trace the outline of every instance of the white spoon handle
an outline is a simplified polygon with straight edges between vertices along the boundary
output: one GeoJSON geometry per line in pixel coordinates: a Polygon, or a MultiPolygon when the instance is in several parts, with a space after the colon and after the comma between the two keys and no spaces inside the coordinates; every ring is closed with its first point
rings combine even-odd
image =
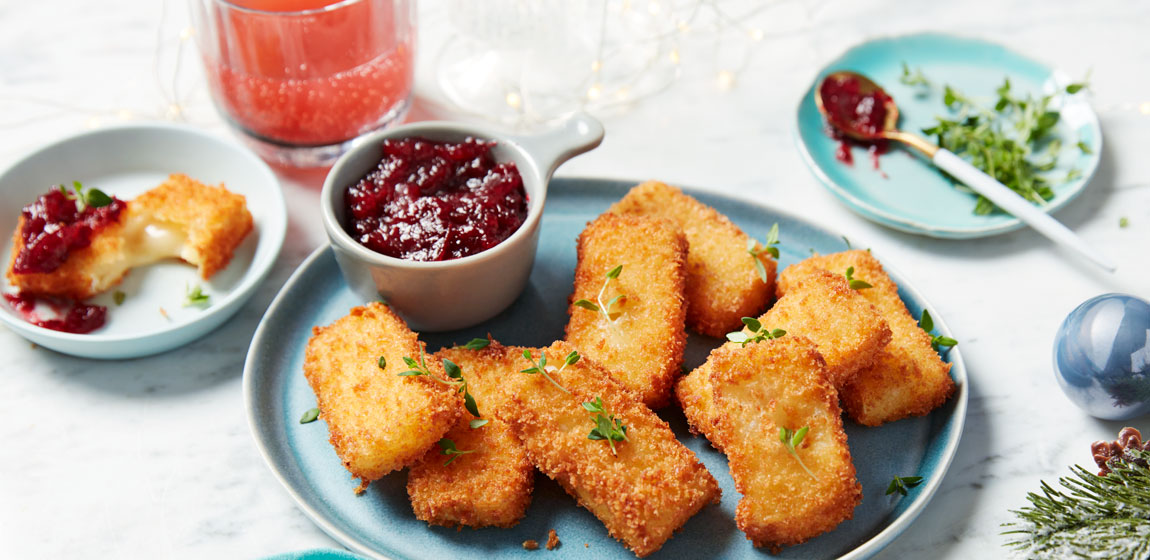
{"type": "Polygon", "coordinates": [[[1054,242],[1077,252],[1108,272],[1115,272],[1116,266],[1088,245],[1079,237],[1065,226],[1021,196],[953,153],[944,149],[939,149],[932,159],[935,165],[953,176],[976,192],[984,196],[1000,208],[1014,216],[1054,242]]]}

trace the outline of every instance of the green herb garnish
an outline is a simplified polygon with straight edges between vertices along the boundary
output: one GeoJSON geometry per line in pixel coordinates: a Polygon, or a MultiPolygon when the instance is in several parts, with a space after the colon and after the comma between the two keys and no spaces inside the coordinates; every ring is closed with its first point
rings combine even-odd
{"type": "Polygon", "coordinates": [[[623,265],[618,265],[609,271],[605,276],[605,280],[597,296],[596,302],[592,302],[586,299],[575,300],[574,305],[590,310],[602,313],[607,319],[609,323],[613,325],[616,319],[621,315],[621,311],[616,311],[614,306],[624,304],[627,299],[626,295],[621,294],[604,303],[602,299],[607,288],[611,280],[617,279],[623,269],[623,265]]]}
{"type": "Polygon", "coordinates": [[[377,364],[380,369],[385,369],[387,364],[385,356],[381,355],[378,360],[377,364]]]}
{"type": "Polygon", "coordinates": [[[489,419],[474,419],[469,422],[470,429],[476,429],[481,427],[489,423],[489,419]]]}
{"type": "Polygon", "coordinates": [[[779,230],[777,221],[772,226],[768,233],[764,244],[760,247],[756,240],[752,238],[747,241],[747,252],[751,257],[759,276],[764,283],[768,282],[768,274],[758,255],[765,253],[778,260],[779,256],[779,251],[776,246],[779,242],[778,236],[779,230]]]}
{"type": "Polygon", "coordinates": [[[301,417],[299,421],[300,424],[307,424],[316,421],[318,418],[321,410],[317,407],[309,410],[304,413],[301,417]]]}
{"type": "Polygon", "coordinates": [[[761,342],[767,340],[779,338],[785,335],[787,331],[780,329],[768,329],[762,326],[761,322],[757,319],[752,317],[743,317],[741,322],[751,331],[750,334],[743,331],[736,331],[727,333],[726,337],[729,341],[737,343],[745,347],[747,344],[761,342]]]}
{"type": "Polygon", "coordinates": [[[779,439],[785,446],[788,453],[793,456],[803,469],[813,478],[817,480],[817,477],[809,470],[805,464],[797,454],[797,448],[804,439],[809,430],[809,427],[803,427],[796,431],[791,430],[780,426],[779,431],[779,439]]]}
{"type": "Polygon", "coordinates": [[[1121,217],[1119,220],[1119,227],[1122,228],[1127,228],[1129,225],[1129,221],[1127,217],[1121,217]]]}
{"type": "Polygon", "coordinates": [[[540,374],[555,386],[564,392],[570,395],[570,392],[555,381],[549,374],[549,372],[559,373],[568,366],[579,361],[580,355],[575,351],[570,352],[564,359],[564,363],[561,367],[557,369],[553,366],[547,366],[547,361],[545,352],[541,352],[540,360],[537,363],[533,358],[529,349],[525,349],[523,353],[523,357],[533,364],[533,367],[521,370],[521,373],[534,374],[540,374]]]}
{"type": "Polygon", "coordinates": [[[442,363],[445,373],[449,379],[445,380],[433,374],[426,365],[423,346],[421,343],[419,362],[405,355],[402,359],[410,369],[396,374],[400,376],[424,376],[436,382],[456,388],[458,392],[463,394],[465,407],[474,417],[480,417],[476,402],[468,390],[468,385],[462,374],[461,368],[453,362],[447,359],[442,359],[442,363]]]}
{"type": "Polygon", "coordinates": [[[186,284],[185,287],[185,298],[183,302],[183,307],[196,306],[206,307],[210,304],[210,295],[203,292],[203,291],[200,285],[190,286],[186,284]]]}
{"type": "Polygon", "coordinates": [[[908,496],[908,490],[921,484],[923,477],[916,476],[908,477],[903,477],[895,476],[888,487],[885,494],[890,495],[897,493],[903,496],[908,496]]]}
{"type": "Polygon", "coordinates": [[[126,298],[126,294],[122,291],[116,290],[113,295],[113,300],[116,305],[119,306],[123,304],[126,298]]]}
{"type": "MultiPolygon", "coordinates": [[[[996,91],[997,99],[990,110],[948,85],[944,87],[943,102],[954,114],[948,117],[937,117],[934,126],[923,129],[923,133],[937,138],[939,146],[963,157],[975,166],[1035,204],[1043,204],[1054,196],[1050,180],[1042,174],[1055,168],[1061,141],[1052,134],[1060,119],[1060,113],[1055,108],[1055,95],[1018,97],[1013,91],[1008,78],[996,91]]],[[[975,203],[974,214],[983,215],[996,211],[995,205],[980,194],[975,203]]],[[[1083,83],[1068,86],[1065,93],[1074,94],[1087,86],[1083,83]]],[[[1079,143],[1084,152],[1089,153],[1089,147],[1079,143]]],[[[1064,181],[1075,180],[1076,176],[1071,174],[1064,181]]]]}
{"type": "Polygon", "coordinates": [[[490,340],[485,338],[473,338],[472,340],[462,346],[463,348],[471,350],[480,350],[485,348],[490,345],[490,340]]]}
{"type": "Polygon", "coordinates": [[[1081,152],[1088,155],[1093,154],[1093,150],[1083,141],[1078,141],[1077,146],[1081,152]]]}
{"type": "Polygon", "coordinates": [[[75,201],[78,212],[83,212],[87,207],[98,208],[106,206],[112,203],[113,199],[101,190],[95,188],[85,189],[80,181],[73,181],[72,188],[74,192],[70,192],[62,185],[58,186],[61,193],[65,195],[68,199],[75,201]]]}
{"type": "Polygon", "coordinates": [[[851,266],[846,269],[845,276],[850,288],[855,290],[868,289],[873,287],[872,285],[862,280],[853,278],[854,268],[855,267],[851,266]]]}
{"type": "Polygon", "coordinates": [[[595,415],[593,419],[595,426],[588,435],[588,439],[595,440],[606,440],[609,444],[613,456],[617,456],[615,443],[628,440],[626,433],[627,427],[617,418],[606,410],[600,396],[591,402],[583,402],[582,406],[589,412],[595,415]]]}
{"type": "Polygon", "coordinates": [[[437,443],[441,449],[441,454],[449,456],[450,458],[442,464],[446,466],[462,455],[475,452],[477,450],[461,450],[457,449],[455,444],[451,439],[445,438],[441,438],[437,443]]]}
{"type": "Polygon", "coordinates": [[[902,73],[899,79],[901,84],[913,87],[917,86],[923,89],[917,95],[924,95],[929,92],[931,84],[922,72],[921,68],[916,67],[913,73],[905,61],[902,64],[902,73]]]}
{"type": "Polygon", "coordinates": [[[932,318],[928,310],[924,309],[918,324],[926,333],[932,337],[931,344],[932,348],[936,351],[941,351],[941,347],[952,347],[957,345],[958,343],[955,339],[941,335],[936,335],[932,334],[934,327],[932,318]]]}

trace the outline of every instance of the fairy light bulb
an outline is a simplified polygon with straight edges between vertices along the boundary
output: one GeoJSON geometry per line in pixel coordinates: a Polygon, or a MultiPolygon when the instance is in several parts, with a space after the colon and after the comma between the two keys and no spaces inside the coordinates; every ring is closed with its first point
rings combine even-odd
{"type": "Polygon", "coordinates": [[[519,109],[522,104],[522,99],[520,94],[516,92],[508,92],[505,97],[505,101],[507,105],[513,109],[519,109]]]}

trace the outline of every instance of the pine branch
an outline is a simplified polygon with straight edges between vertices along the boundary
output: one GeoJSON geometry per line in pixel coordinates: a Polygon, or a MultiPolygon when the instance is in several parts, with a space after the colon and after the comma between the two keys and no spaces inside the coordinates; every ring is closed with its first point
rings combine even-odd
{"type": "Polygon", "coordinates": [[[1021,521],[1003,524],[1005,535],[1012,535],[1006,545],[1029,558],[1117,558],[1150,559],[1150,469],[1134,461],[1150,459],[1150,451],[1129,449],[1129,460],[1112,461],[1110,475],[1099,476],[1079,466],[1071,467],[1072,477],[1059,478],[1059,484],[1065,491],[1055,489],[1045,482],[1041,482],[1041,493],[1028,492],[1027,499],[1031,505],[1012,511],[1021,521]]]}

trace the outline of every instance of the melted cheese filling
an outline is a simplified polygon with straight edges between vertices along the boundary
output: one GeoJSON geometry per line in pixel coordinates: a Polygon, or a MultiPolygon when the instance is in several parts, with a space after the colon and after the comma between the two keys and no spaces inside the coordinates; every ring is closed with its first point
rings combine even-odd
{"type": "Polygon", "coordinates": [[[149,216],[129,215],[120,233],[121,244],[118,258],[103,260],[91,269],[91,276],[94,286],[107,286],[115,282],[132,268],[146,265],[170,258],[181,258],[188,238],[187,231],[182,227],[174,224],[154,222],[149,216]]]}

